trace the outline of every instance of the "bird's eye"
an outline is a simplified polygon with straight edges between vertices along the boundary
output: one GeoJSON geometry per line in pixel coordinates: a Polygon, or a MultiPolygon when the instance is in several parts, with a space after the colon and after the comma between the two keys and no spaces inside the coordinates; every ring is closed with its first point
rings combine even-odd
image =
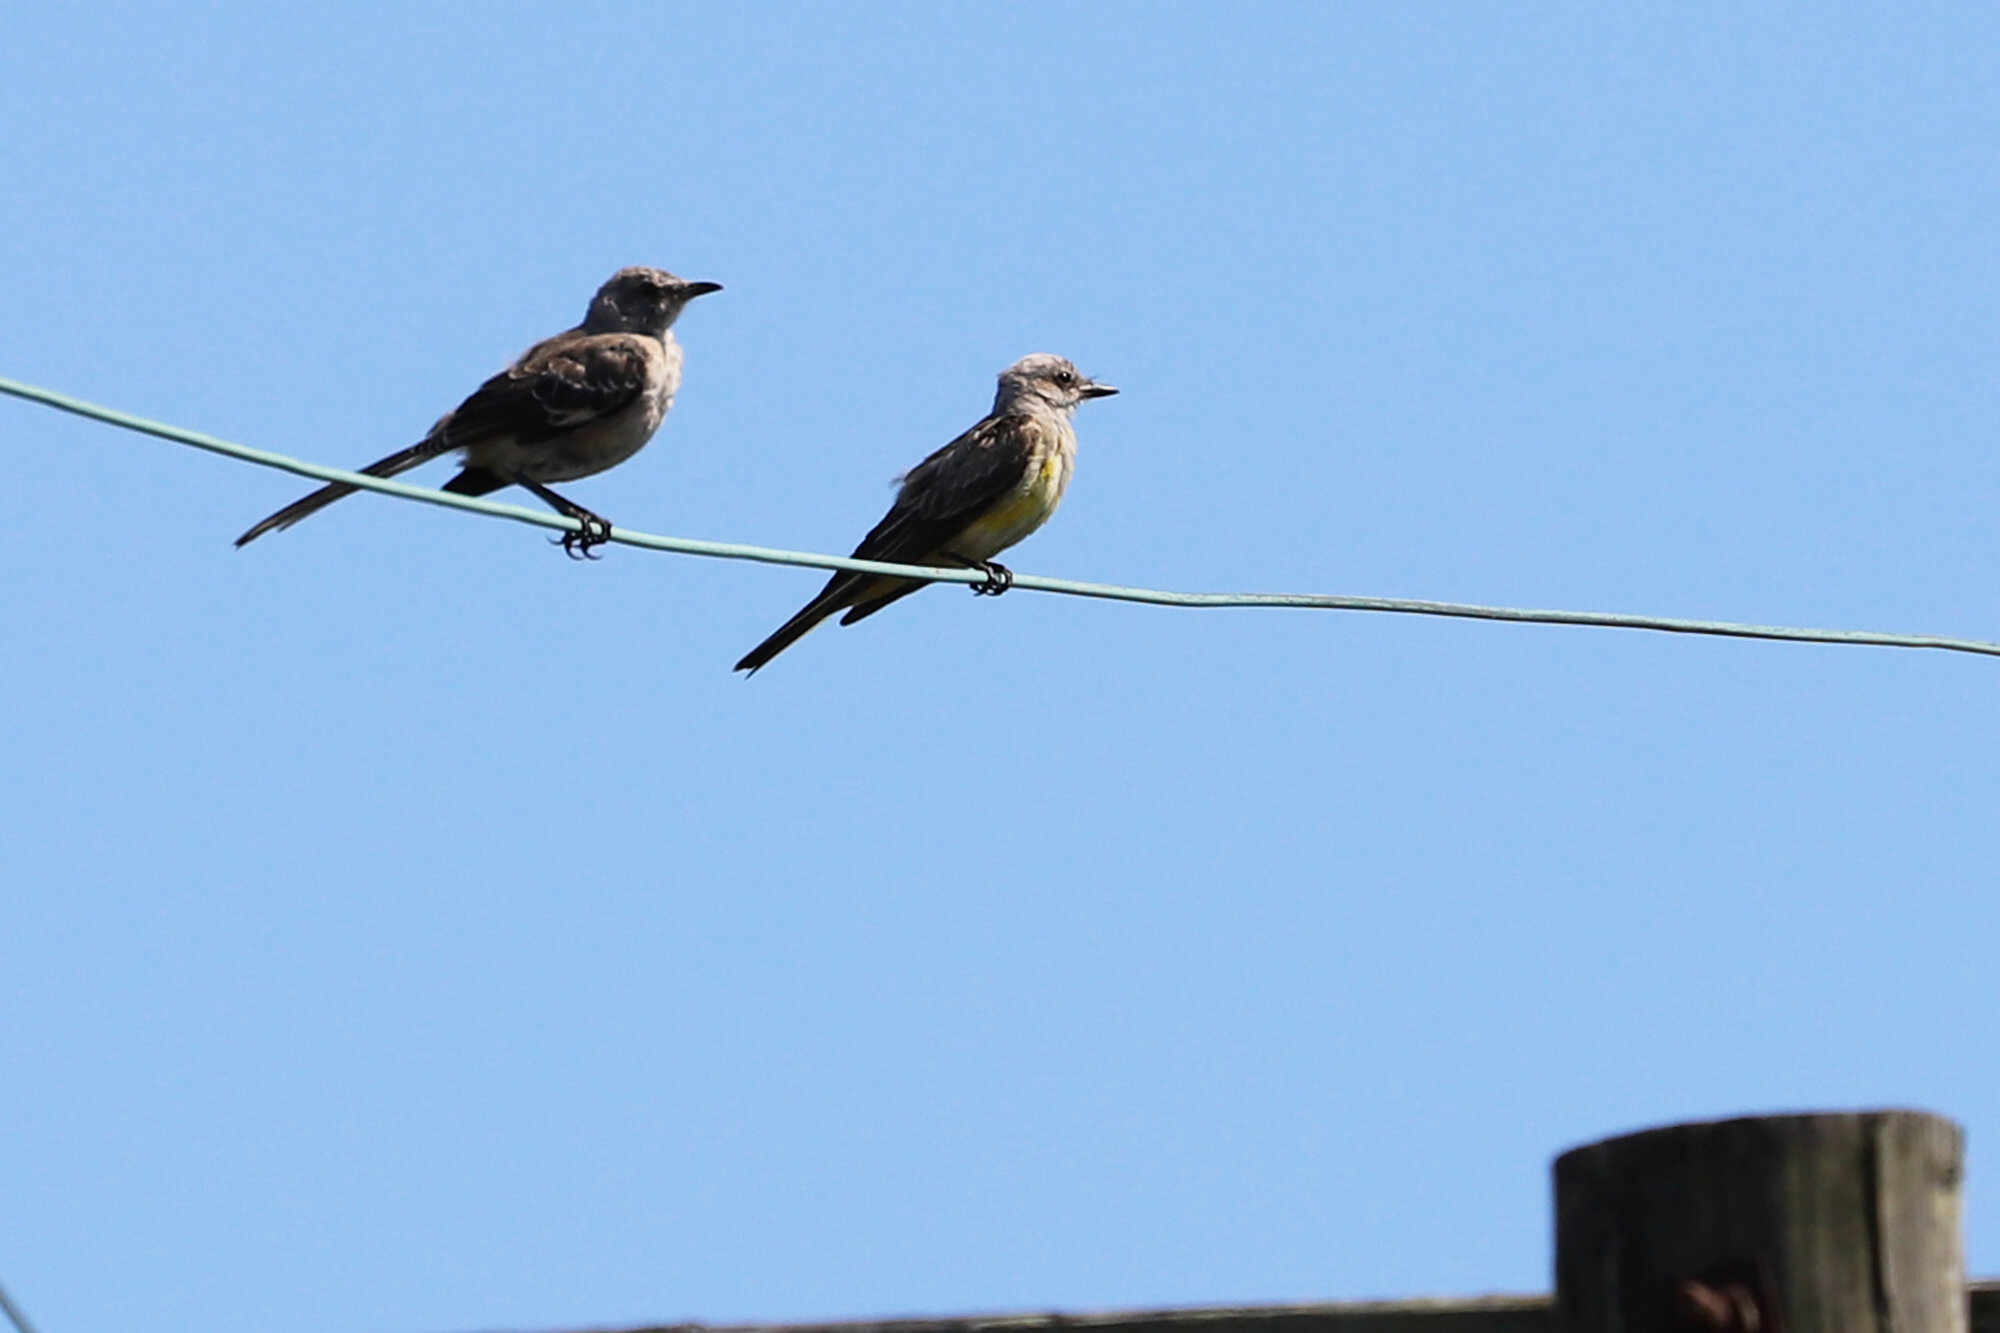
{"type": "Polygon", "coordinates": [[[1076,377],[1072,371],[1065,369],[1057,372],[1054,377],[1057,384],[1066,388],[1074,385],[1076,377]]]}

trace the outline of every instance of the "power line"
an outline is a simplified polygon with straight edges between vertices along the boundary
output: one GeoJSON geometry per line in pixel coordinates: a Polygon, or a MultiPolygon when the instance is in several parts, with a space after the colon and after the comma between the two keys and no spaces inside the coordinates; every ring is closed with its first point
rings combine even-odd
{"type": "MultiPolygon", "coordinates": [[[[1521,608],[1332,594],[1236,593],[1184,593],[1016,574],[1013,588],[1143,604],[1203,608],[1281,607],[1387,613],[1482,620],[1631,629],[1719,637],[1938,650],[2000,657],[2000,643],[1942,636],[1759,625],[1632,614],[1521,608]]],[[[323,482],[337,482],[397,497],[561,531],[579,531],[577,520],[514,505],[444,492],[312,463],[142,418],[38,387],[0,378],[0,392],[104,423],[323,482]]],[[[815,553],[658,535],[614,528],[609,540],[629,546],[705,557],[919,578],[935,582],[983,583],[987,576],[981,571],[886,563],[815,553]]]]}
{"type": "Polygon", "coordinates": [[[8,1295],[4,1288],[0,1286],[0,1312],[4,1312],[18,1333],[36,1333],[36,1330],[25,1314],[8,1295]]]}

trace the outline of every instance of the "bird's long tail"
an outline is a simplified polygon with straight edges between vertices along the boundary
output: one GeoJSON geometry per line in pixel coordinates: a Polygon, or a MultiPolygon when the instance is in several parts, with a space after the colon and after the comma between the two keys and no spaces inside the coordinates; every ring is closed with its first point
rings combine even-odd
{"type": "MultiPolygon", "coordinates": [[[[344,483],[331,483],[263,519],[237,539],[234,544],[241,547],[270,531],[287,528],[360,488],[344,483]]],[[[447,451],[451,447],[442,444],[432,436],[418,443],[360,469],[366,475],[386,478],[395,476],[447,451]]]]}
{"type": "Polygon", "coordinates": [[[840,611],[847,604],[845,593],[849,590],[841,585],[844,580],[854,580],[852,574],[836,574],[824,590],[778,629],[736,663],[733,670],[754,673],[826,619],[840,611]]]}
{"type": "Polygon", "coordinates": [[[927,585],[919,581],[842,571],[834,574],[820,593],[789,620],[736,664],[734,670],[754,673],[826,619],[845,610],[841,624],[849,624],[898,599],[927,585]]]}

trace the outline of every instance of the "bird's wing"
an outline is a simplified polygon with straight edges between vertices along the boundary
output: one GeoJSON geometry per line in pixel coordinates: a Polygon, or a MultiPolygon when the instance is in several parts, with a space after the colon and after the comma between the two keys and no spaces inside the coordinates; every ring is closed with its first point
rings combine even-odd
{"type": "Polygon", "coordinates": [[[1028,414],[989,417],[936,452],[905,474],[895,505],[855,549],[854,557],[895,562],[920,561],[935,554],[1022,482],[1047,427],[1028,414]]]}
{"type": "Polygon", "coordinates": [[[538,344],[506,371],[491,378],[439,423],[432,433],[448,448],[461,448],[504,436],[525,444],[537,444],[623,409],[648,389],[651,363],[643,334],[583,334],[572,331],[538,344]]]}
{"type": "MultiPolygon", "coordinates": [[[[416,444],[361,469],[369,475],[391,477],[447,452],[508,436],[524,444],[539,443],[626,407],[648,388],[652,360],[642,335],[618,334],[587,335],[571,330],[534,346],[507,370],[487,381],[416,444]]],[[[237,539],[239,547],[272,530],[288,527],[354,491],[352,486],[334,482],[270,516],[237,539]]],[[[508,482],[485,470],[470,470],[446,486],[461,493],[482,494],[508,482]]]]}

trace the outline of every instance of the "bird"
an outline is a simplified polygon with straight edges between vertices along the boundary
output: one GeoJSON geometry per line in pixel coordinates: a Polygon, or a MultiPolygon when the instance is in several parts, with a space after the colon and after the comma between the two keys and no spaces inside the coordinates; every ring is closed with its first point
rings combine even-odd
{"type": "MultiPolygon", "coordinates": [[[[984,571],[986,581],[972,585],[975,594],[998,595],[1012,585],[1012,572],[992,558],[1039,529],[1059,506],[1074,470],[1077,441],[1071,417],[1080,402],[1116,394],[1118,389],[1083,376],[1067,358],[1039,352],[1022,358],[1000,374],[993,408],[985,418],[901,476],[893,507],[852,552],[853,558],[984,571]]],[[[831,615],[845,611],[840,623],[849,626],[927,585],[925,581],[841,570],[795,615],[737,663],[734,670],[753,674],[831,615]]]]}
{"type": "MultiPolygon", "coordinates": [[[[722,289],[718,283],[684,280],[660,269],[634,266],[620,269],[597,290],[580,325],[535,344],[443,417],[416,443],[360,469],[369,476],[390,478],[451,451],[461,451],[460,471],[442,487],[448,492],[478,497],[517,483],[580,526],[562,536],[559,544],[574,558],[592,558],[591,549],[609,540],[611,525],[601,517],[552,491],[547,484],[592,476],[631,458],[646,444],[667,415],[682,380],[683,352],[670,330],[689,301],[722,289]]],[[[235,540],[239,548],[269,532],[287,528],[359,488],[336,481],[265,518],[235,540]]]]}

